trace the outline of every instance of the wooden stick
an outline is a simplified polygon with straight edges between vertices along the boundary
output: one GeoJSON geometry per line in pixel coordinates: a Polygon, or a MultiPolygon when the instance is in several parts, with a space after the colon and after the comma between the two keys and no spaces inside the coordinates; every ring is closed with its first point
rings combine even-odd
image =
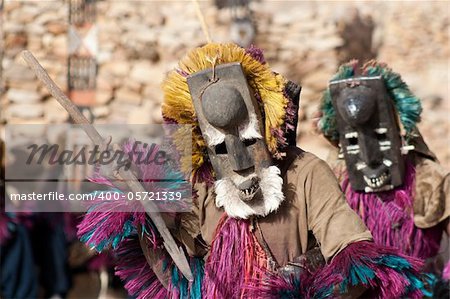
{"type": "Polygon", "coordinates": [[[200,7],[198,0],[193,0],[197,16],[199,20],[204,34],[206,39],[207,43],[211,43],[212,41],[209,32],[207,24],[203,14],[200,7]]]}
{"type": "MultiPolygon", "coordinates": [[[[56,100],[65,108],[76,124],[80,124],[93,143],[100,147],[106,142],[94,127],[79,110],[77,107],[64,93],[49,76],[45,69],[44,69],[30,51],[25,50],[21,53],[23,58],[38,78],[46,87],[56,100]]],[[[189,281],[193,281],[193,275],[185,255],[183,249],[178,247],[173,237],[159,212],[147,212],[164,241],[164,246],[178,268],[189,281]]],[[[121,167],[118,170],[120,178],[124,180],[132,192],[146,192],[144,188],[139,182],[132,172],[121,167]]],[[[157,211],[156,205],[150,201],[145,201],[147,211],[157,211]]],[[[116,145],[115,150],[119,147],[116,145]]]]}
{"type": "Polygon", "coordinates": [[[41,65],[30,51],[26,50],[22,52],[22,56],[34,73],[38,78],[46,87],[53,96],[66,110],[72,118],[76,124],[83,125],[83,128],[88,136],[92,141],[95,145],[101,146],[103,143],[103,138],[80,111],[77,107],[64,93],[49,76],[45,69],[41,65]]]}

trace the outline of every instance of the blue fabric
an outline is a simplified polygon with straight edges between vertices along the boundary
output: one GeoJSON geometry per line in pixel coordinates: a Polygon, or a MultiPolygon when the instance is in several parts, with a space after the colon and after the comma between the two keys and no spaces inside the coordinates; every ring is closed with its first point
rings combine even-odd
{"type": "Polygon", "coordinates": [[[38,283],[34,265],[33,251],[28,232],[23,225],[16,225],[14,234],[13,235],[6,245],[0,247],[0,292],[3,298],[37,298],[37,293],[38,283]]]}
{"type": "Polygon", "coordinates": [[[56,213],[49,213],[41,216],[45,216],[35,226],[33,230],[33,242],[35,263],[39,267],[40,271],[39,279],[40,283],[44,290],[46,297],[50,297],[55,294],[59,294],[63,298],[70,288],[70,273],[67,261],[67,242],[64,230],[64,224],[62,214],[56,213]]]}

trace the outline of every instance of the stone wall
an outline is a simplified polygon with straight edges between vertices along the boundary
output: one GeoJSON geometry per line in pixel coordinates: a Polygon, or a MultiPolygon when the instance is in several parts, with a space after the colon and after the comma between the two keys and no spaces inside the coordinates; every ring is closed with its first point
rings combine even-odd
{"type": "MultiPolygon", "coordinates": [[[[360,2],[356,3],[319,1],[314,2],[268,1],[254,1],[250,6],[257,28],[255,44],[263,49],[268,60],[274,70],[302,84],[299,136],[300,146],[326,157],[327,142],[312,133],[311,118],[317,107],[320,95],[338,65],[352,57],[363,59],[377,58],[390,64],[394,70],[401,73],[414,92],[423,99],[424,111],[421,129],[431,147],[446,166],[450,167],[450,154],[448,146],[449,126],[448,114],[450,106],[448,69],[449,47],[449,21],[448,4],[444,2],[360,2]]],[[[98,1],[97,6],[98,46],[98,72],[96,104],[92,110],[98,123],[161,123],[160,108],[162,97],[160,86],[166,72],[170,70],[189,48],[205,44],[205,38],[191,1],[98,1]]],[[[3,30],[5,49],[3,64],[4,91],[0,97],[1,110],[0,123],[46,123],[67,121],[67,115],[49,95],[26,67],[19,54],[22,49],[31,50],[62,89],[67,89],[67,49],[68,9],[66,1],[29,1],[5,0],[3,30]]],[[[231,13],[227,10],[217,10],[210,1],[200,1],[213,41],[229,41],[231,13]]]]}

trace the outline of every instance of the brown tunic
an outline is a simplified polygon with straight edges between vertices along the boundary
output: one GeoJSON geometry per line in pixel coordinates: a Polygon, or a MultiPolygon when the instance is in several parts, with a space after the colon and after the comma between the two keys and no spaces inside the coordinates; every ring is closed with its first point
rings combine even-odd
{"type": "MultiPolygon", "coordinates": [[[[312,154],[303,151],[297,148],[289,148],[287,158],[280,164],[283,174],[285,200],[277,211],[265,217],[256,219],[259,225],[255,228],[257,237],[263,238],[278,265],[282,267],[314,246],[319,245],[322,253],[327,261],[352,242],[372,239],[371,234],[357,215],[347,204],[344,196],[333,173],[327,164],[312,154]]],[[[199,231],[192,230],[195,221],[191,218],[182,222],[191,236],[196,237],[195,234],[200,234],[207,245],[211,245],[218,222],[224,212],[215,205],[215,197],[212,188],[208,189],[203,185],[198,185],[198,203],[199,231]]],[[[198,250],[192,249],[191,254],[198,250]]]]}

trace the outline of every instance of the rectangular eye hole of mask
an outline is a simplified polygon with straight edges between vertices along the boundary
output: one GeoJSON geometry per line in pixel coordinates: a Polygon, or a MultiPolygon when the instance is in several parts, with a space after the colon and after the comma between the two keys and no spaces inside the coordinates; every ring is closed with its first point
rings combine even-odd
{"type": "Polygon", "coordinates": [[[346,139],[355,138],[359,137],[358,136],[358,133],[356,132],[348,132],[350,133],[345,133],[345,135],[344,135],[346,139]]]}

